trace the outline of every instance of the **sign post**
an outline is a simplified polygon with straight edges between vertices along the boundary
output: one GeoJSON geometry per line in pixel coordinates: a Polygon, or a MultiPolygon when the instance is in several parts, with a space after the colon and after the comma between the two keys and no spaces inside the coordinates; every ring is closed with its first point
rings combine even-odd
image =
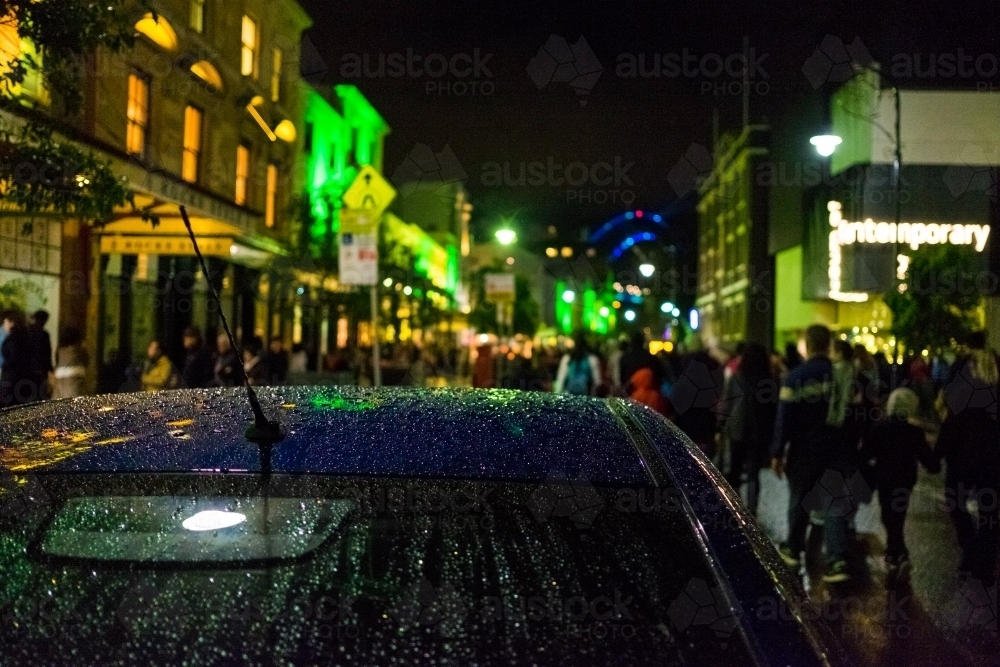
{"type": "Polygon", "coordinates": [[[340,214],[339,262],[341,283],[352,285],[368,285],[370,291],[373,385],[377,387],[382,385],[380,340],[378,334],[378,258],[377,243],[379,218],[397,194],[395,190],[372,166],[365,165],[342,197],[344,205],[340,214]]]}

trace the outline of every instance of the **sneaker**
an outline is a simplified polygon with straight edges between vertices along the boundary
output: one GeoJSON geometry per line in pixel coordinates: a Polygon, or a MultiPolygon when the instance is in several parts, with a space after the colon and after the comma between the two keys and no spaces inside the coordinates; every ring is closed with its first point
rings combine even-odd
{"type": "Polygon", "coordinates": [[[801,562],[797,554],[793,553],[790,547],[786,544],[783,544],[778,547],[778,553],[787,566],[791,568],[798,569],[800,566],[801,562]]]}
{"type": "Polygon", "coordinates": [[[822,579],[824,583],[838,583],[846,581],[850,578],[847,567],[847,562],[843,560],[838,560],[828,567],[827,572],[823,575],[822,579]]]}

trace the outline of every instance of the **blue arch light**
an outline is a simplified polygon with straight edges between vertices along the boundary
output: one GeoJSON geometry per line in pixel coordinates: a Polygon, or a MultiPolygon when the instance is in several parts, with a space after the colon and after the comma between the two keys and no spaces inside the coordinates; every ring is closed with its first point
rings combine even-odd
{"type": "Polygon", "coordinates": [[[656,239],[656,234],[649,232],[644,232],[631,235],[627,237],[612,251],[611,255],[613,259],[618,259],[627,251],[637,243],[655,241],[656,239]]]}

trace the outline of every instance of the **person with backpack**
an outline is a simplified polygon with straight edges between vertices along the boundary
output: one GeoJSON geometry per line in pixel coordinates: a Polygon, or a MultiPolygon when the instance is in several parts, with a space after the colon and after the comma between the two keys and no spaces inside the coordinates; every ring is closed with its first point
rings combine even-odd
{"type": "Polygon", "coordinates": [[[581,331],[574,336],[574,345],[571,351],[563,355],[560,362],[554,386],[554,392],[560,394],[591,395],[601,382],[601,371],[600,362],[597,356],[590,353],[585,336],[581,331]]]}

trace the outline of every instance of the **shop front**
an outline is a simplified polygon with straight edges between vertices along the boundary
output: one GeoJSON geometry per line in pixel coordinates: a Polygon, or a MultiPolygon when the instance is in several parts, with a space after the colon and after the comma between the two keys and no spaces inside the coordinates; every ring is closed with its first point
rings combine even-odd
{"type": "Polygon", "coordinates": [[[94,262],[95,315],[89,324],[97,355],[98,391],[115,391],[123,382],[126,367],[142,359],[150,341],[158,340],[165,352],[179,367],[183,359],[182,333],[188,326],[198,327],[210,347],[221,330],[220,309],[210,294],[209,281],[219,293],[222,310],[238,341],[252,337],[291,336],[291,317],[280,317],[283,310],[290,310],[296,283],[290,276],[279,278],[273,269],[285,252],[275,240],[252,233],[261,226],[260,215],[167,177],[129,165],[129,180],[136,193],[134,207],[124,208],[95,234],[94,250],[101,260],[94,262]],[[179,205],[185,205],[201,252],[207,261],[208,275],[203,272],[180,214],[179,205]]]}
{"type": "Polygon", "coordinates": [[[891,290],[938,289],[945,299],[950,290],[973,290],[983,297],[977,313],[978,326],[996,330],[1000,322],[990,322],[998,292],[996,277],[1000,255],[995,231],[999,223],[996,195],[985,188],[969,188],[957,193],[949,181],[950,167],[942,165],[905,165],[897,188],[890,165],[854,166],[827,182],[805,192],[803,244],[777,254],[776,345],[798,341],[807,325],[817,322],[830,326],[841,338],[864,344],[869,350],[898,355],[897,341],[892,334],[892,316],[884,298],[891,290]],[[947,246],[969,254],[971,272],[938,285],[912,285],[908,269],[914,258],[947,246]]]}

